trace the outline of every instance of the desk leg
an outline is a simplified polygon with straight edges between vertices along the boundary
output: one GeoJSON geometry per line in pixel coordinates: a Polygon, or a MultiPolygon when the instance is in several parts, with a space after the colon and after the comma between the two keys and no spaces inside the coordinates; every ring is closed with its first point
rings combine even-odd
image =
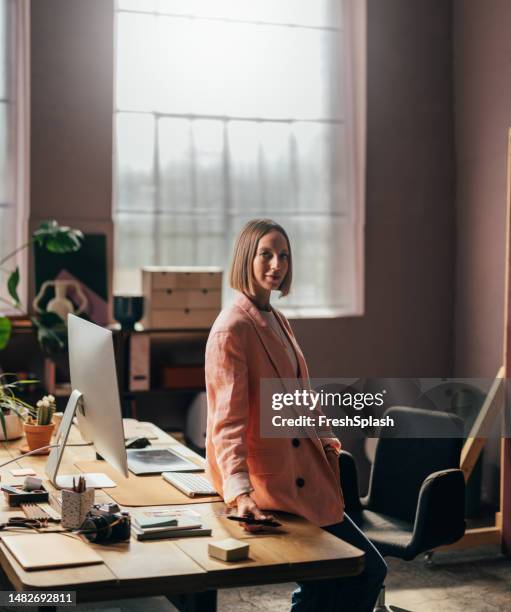
{"type": "Polygon", "coordinates": [[[175,605],[181,612],[216,612],[217,608],[217,590],[210,590],[203,592],[172,596],[168,596],[169,601],[175,605]]]}

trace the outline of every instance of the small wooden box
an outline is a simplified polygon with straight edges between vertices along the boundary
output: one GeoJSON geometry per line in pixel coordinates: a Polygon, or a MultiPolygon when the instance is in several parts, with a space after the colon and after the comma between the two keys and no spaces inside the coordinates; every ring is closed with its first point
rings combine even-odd
{"type": "Polygon", "coordinates": [[[153,266],[142,268],[142,283],[145,302],[145,314],[142,322],[145,328],[162,329],[172,328],[177,329],[185,328],[194,329],[210,327],[218,315],[221,309],[222,268],[206,267],[157,267],[153,266]]]}
{"type": "Polygon", "coordinates": [[[224,561],[240,561],[248,558],[249,550],[249,545],[239,540],[228,538],[223,540],[214,542],[208,544],[208,554],[211,556],[224,561]]]}

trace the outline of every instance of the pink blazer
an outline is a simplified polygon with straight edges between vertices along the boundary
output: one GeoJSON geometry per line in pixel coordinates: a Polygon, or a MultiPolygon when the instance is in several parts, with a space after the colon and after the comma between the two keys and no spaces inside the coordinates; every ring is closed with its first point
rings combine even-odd
{"type": "MultiPolygon", "coordinates": [[[[328,461],[325,449],[328,445],[339,451],[341,443],[335,438],[318,438],[314,432],[306,439],[262,438],[259,434],[260,380],[264,378],[296,378],[296,374],[282,344],[251,301],[240,292],[233,305],[223,310],[213,325],[207,344],[205,365],[208,406],[208,414],[206,447],[209,477],[216,489],[228,504],[233,504],[237,495],[248,486],[253,489],[251,495],[261,509],[285,511],[299,515],[321,527],[343,521],[344,504],[337,471],[328,461]]],[[[285,317],[275,309],[274,311],[296,354],[301,379],[308,383],[308,372],[304,357],[285,317]]]]}

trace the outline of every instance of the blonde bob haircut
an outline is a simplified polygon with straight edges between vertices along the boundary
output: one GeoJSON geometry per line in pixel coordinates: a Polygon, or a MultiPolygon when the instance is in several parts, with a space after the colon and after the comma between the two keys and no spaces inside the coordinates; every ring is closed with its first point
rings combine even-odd
{"type": "Polygon", "coordinates": [[[286,240],[289,254],[288,261],[288,270],[286,275],[279,287],[281,293],[281,297],[288,295],[290,290],[292,279],[292,260],[290,243],[289,238],[285,230],[277,223],[269,219],[253,219],[244,226],[237,238],[234,248],[234,252],[229,275],[230,286],[234,289],[250,295],[255,295],[255,283],[253,271],[253,262],[256,255],[257,248],[259,241],[263,236],[272,231],[277,231],[281,233],[286,240]]]}

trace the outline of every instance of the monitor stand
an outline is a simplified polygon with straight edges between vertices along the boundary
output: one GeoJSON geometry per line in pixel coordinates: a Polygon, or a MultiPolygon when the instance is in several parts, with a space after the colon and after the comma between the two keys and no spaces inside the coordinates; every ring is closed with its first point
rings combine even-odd
{"type": "Polygon", "coordinates": [[[51,450],[45,466],[45,471],[52,485],[59,489],[73,487],[73,479],[77,479],[80,475],[84,477],[88,488],[112,488],[117,486],[109,477],[101,473],[81,473],[66,475],[58,475],[58,472],[75,414],[79,411],[84,415],[84,409],[81,391],[74,389],[69,399],[55,439],[55,445],[51,450]]]}

